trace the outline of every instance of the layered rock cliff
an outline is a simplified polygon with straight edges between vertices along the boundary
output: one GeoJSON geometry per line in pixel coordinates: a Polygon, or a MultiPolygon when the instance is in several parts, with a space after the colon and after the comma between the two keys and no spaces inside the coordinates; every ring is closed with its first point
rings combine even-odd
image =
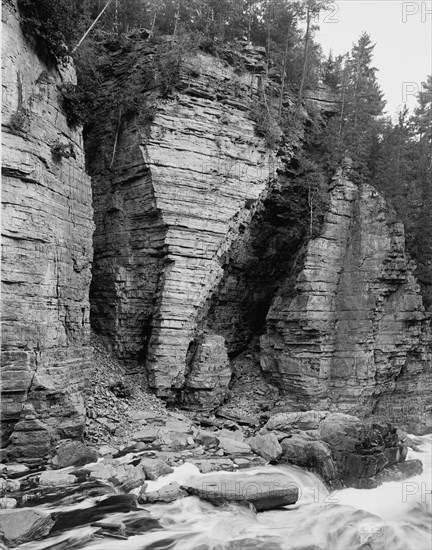
{"type": "MultiPolygon", "coordinates": [[[[11,457],[39,463],[58,439],[82,437],[85,423],[84,397],[91,370],[91,349],[89,345],[89,292],[91,276],[91,315],[94,328],[109,340],[118,357],[138,359],[143,374],[159,396],[205,411],[213,411],[227,399],[237,365],[261,373],[263,379],[278,386],[288,410],[322,409],[388,419],[421,432],[431,426],[431,341],[430,314],[425,311],[411,261],[405,252],[403,228],[382,196],[372,186],[353,184],[348,169],[337,174],[329,188],[329,209],[311,236],[307,209],[310,191],[303,183],[297,130],[286,136],[277,155],[258,133],[252,110],[263,98],[266,76],[262,50],[248,46],[219,58],[199,51],[184,56],[176,89],[154,92],[145,76],[155,68],[156,45],[139,39],[125,50],[113,43],[107,50],[98,110],[86,137],[87,167],[92,177],[95,231],[92,251],[93,216],[90,180],[84,170],[82,135],[68,126],[59,97],[59,85],[76,79],[72,68],[45,63],[22,34],[13,2],[3,9],[4,36],[3,165],[3,243],[2,445],[11,457]],[[120,88],[138,91],[139,107],[126,112],[114,101],[120,88]]],[[[307,99],[329,116],[339,108],[325,89],[307,99]]]]}
{"type": "MultiPolygon", "coordinates": [[[[300,180],[302,169],[287,138],[284,153],[275,158],[258,135],[251,117],[252,106],[258,101],[265,77],[260,50],[243,49],[247,70],[240,73],[230,63],[198,51],[184,59],[181,81],[166,99],[157,99],[151,118],[141,113],[113,124],[103,106],[86,142],[89,165],[94,182],[96,219],[95,264],[92,292],[92,320],[97,331],[109,336],[119,356],[139,356],[157,394],[206,410],[214,409],[227,398],[230,381],[237,364],[261,365],[263,377],[280,388],[289,409],[316,408],[389,418],[421,431],[431,424],[430,403],[431,336],[429,315],[425,311],[412,264],[405,251],[403,228],[382,196],[369,185],[357,186],[341,171],[330,184],[330,205],[320,235],[308,241],[307,189],[300,180]]],[[[104,98],[113,93],[116,81],[127,82],[122,54],[112,50],[102,90],[104,98]]],[[[329,116],[339,107],[325,89],[307,98],[329,116]]],[[[156,52],[143,43],[131,75],[144,70],[156,52]]],[[[142,95],[151,93],[142,84],[142,95]]]]}
{"type": "MultiPolygon", "coordinates": [[[[119,124],[118,141],[115,147],[109,121],[95,125],[89,135],[87,146],[90,172],[93,178],[96,219],[94,276],[92,288],[92,319],[96,330],[110,336],[116,351],[122,356],[137,354],[144,358],[151,384],[159,395],[175,396],[187,386],[196,395],[203,389],[213,405],[221,403],[211,395],[213,389],[222,399],[230,379],[224,342],[220,334],[199,335],[197,329],[200,311],[223,275],[221,258],[250,221],[259,198],[265,194],[275,169],[275,159],[261,138],[257,137],[250,113],[250,103],[257,100],[262,61],[260,52],[246,50],[244,58],[258,74],[247,72],[237,75],[227,62],[202,53],[186,58],[182,72],[183,90],[158,103],[150,124],[139,116],[119,124]]],[[[112,54],[112,64],[102,93],[108,96],[113,85],[112,75],[127,79],[121,72],[124,61],[112,54]]],[[[135,70],[142,70],[142,58],[151,58],[153,51],[144,45],[135,70]]],[[[108,120],[102,108],[99,120],[108,120]]]]}
{"type": "Polygon", "coordinates": [[[261,367],[282,388],[294,407],[307,405],[353,413],[363,416],[377,415],[420,430],[432,426],[431,388],[431,345],[430,314],[425,311],[419,286],[413,274],[414,265],[405,252],[404,228],[382,196],[368,184],[358,186],[350,181],[348,168],[336,174],[330,189],[330,204],[322,234],[309,242],[302,267],[295,280],[288,278],[275,297],[268,313],[266,333],[261,338],[261,367]]]}
{"type": "Polygon", "coordinates": [[[7,447],[8,457],[40,462],[57,439],[67,437],[81,437],[85,424],[84,394],[88,370],[91,364],[91,349],[89,345],[89,289],[91,274],[93,224],[90,180],[84,170],[83,146],[81,132],[69,129],[59,103],[58,84],[75,80],[75,73],[71,66],[60,69],[47,64],[36,55],[34,46],[22,35],[15,3],[5,3],[3,7],[3,97],[2,124],[3,146],[2,187],[2,356],[2,448],[7,447]]]}

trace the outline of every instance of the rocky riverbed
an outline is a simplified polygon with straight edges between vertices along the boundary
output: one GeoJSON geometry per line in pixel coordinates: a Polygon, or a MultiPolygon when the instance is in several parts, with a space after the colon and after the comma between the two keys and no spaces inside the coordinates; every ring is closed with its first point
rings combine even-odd
{"type": "Polygon", "coordinates": [[[86,441],[60,440],[43,467],[19,462],[6,462],[0,466],[1,507],[0,526],[5,545],[12,546],[46,536],[61,529],[94,523],[106,515],[107,510],[135,509],[139,504],[169,503],[193,494],[216,505],[234,501],[257,510],[270,509],[295,503],[299,494],[288,478],[281,479],[279,474],[268,474],[265,478],[254,477],[255,490],[244,489],[244,474],[259,466],[282,464],[296,465],[319,474],[326,486],[333,489],[342,487],[373,488],[388,480],[401,480],[421,473],[422,465],[419,459],[406,460],[409,445],[415,448],[415,442],[400,430],[387,424],[372,424],[346,414],[323,411],[284,412],[280,404],[258,416],[250,403],[255,399],[252,391],[241,404],[237,398],[242,380],[240,375],[233,399],[213,416],[168,408],[148,391],[135,370],[136,365],[115,360],[101,339],[93,337],[95,374],[87,406],[87,419],[86,441]],[[152,483],[183,465],[188,465],[203,474],[212,473],[205,486],[168,480],[154,489],[152,483]],[[42,507],[49,503],[67,504],[83,501],[90,497],[98,497],[98,505],[89,512],[47,512],[42,507]],[[236,473],[228,486],[224,484],[227,472],[236,473]]]}

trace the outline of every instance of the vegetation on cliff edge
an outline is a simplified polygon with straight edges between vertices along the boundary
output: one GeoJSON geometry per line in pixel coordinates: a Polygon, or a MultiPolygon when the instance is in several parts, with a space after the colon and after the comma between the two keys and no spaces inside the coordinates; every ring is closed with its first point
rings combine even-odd
{"type": "MultiPolygon", "coordinates": [[[[346,155],[352,158],[356,182],[369,181],[384,192],[394,205],[400,219],[406,226],[408,248],[419,265],[418,273],[428,304],[432,304],[432,222],[430,214],[432,203],[432,84],[430,76],[418,98],[418,108],[411,115],[403,108],[396,123],[384,115],[385,102],[378,84],[373,59],[374,44],[369,35],[363,33],[347,54],[335,58],[331,55],[325,59],[314,37],[317,16],[330,2],[322,0],[114,0],[74,56],[78,72],[78,86],[66,82],[59,92],[69,125],[91,124],[101,102],[108,102],[114,133],[118,133],[123,120],[133,116],[141,116],[145,123],[151,120],[155,106],[151,91],[162,97],[171,95],[182,83],[180,76],[183,57],[196,48],[221,56],[226,49],[235,50],[248,43],[265,47],[266,77],[259,103],[251,107],[251,115],[256,122],[257,129],[271,148],[283,150],[293,136],[302,136],[302,161],[305,165],[303,181],[307,194],[305,215],[310,224],[309,236],[313,237],[325,204],[325,185],[346,155]],[[116,82],[109,96],[100,85],[110,71],[111,54],[117,51],[129,66],[126,71],[130,74],[127,82],[116,82]],[[323,113],[305,98],[305,90],[314,90],[319,86],[332,91],[338,112],[323,113]],[[138,46],[144,42],[153,50],[150,63],[142,61],[143,50],[138,46]]],[[[100,0],[17,0],[25,33],[35,38],[42,56],[49,52],[59,63],[65,62],[87,29],[106,4],[100,0]]]]}

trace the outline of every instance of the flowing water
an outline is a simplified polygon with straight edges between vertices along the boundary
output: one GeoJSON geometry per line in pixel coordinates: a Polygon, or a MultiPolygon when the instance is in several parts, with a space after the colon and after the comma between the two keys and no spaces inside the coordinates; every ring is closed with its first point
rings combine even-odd
{"type": "MultiPolygon", "coordinates": [[[[114,523],[119,521],[138,526],[143,517],[149,514],[155,521],[146,524],[148,531],[122,539],[107,535],[93,537],[99,527],[86,526],[67,530],[40,541],[25,544],[18,547],[23,550],[71,550],[80,549],[103,550],[264,550],[317,549],[427,550],[432,549],[431,467],[432,434],[421,438],[420,452],[409,451],[408,458],[421,458],[424,469],[423,474],[401,482],[388,482],[377,488],[367,490],[345,489],[329,493],[316,475],[293,466],[268,466],[245,471],[252,477],[259,473],[283,472],[300,487],[300,498],[296,504],[278,510],[256,513],[250,509],[236,505],[214,506],[195,497],[188,497],[169,504],[142,505],[142,509],[121,513],[106,514],[105,520],[114,523]]],[[[206,478],[194,466],[186,464],[177,468],[174,473],[149,483],[148,490],[154,490],[173,480],[182,481],[192,478],[206,478]]],[[[96,499],[88,499],[78,504],[44,506],[49,511],[78,510],[95,505],[96,499]]]]}

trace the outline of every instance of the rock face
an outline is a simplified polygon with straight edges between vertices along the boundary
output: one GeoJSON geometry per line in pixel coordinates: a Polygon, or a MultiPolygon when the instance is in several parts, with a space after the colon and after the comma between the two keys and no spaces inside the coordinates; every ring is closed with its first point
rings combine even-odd
{"type": "Polygon", "coordinates": [[[412,263],[405,253],[403,226],[395,221],[393,213],[381,195],[369,185],[358,186],[350,181],[341,169],[332,183],[329,209],[322,234],[309,242],[303,265],[294,284],[288,279],[275,298],[267,316],[267,329],[261,340],[261,367],[292,401],[292,406],[344,411],[364,416],[374,414],[421,431],[432,426],[431,407],[431,346],[430,315],[425,313],[419,288],[414,276],[412,263]]]}
{"type": "Polygon", "coordinates": [[[2,129],[3,135],[2,206],[2,445],[8,444],[9,457],[37,462],[45,456],[54,441],[59,438],[75,438],[82,435],[84,427],[84,407],[82,395],[91,358],[89,343],[89,308],[88,293],[90,285],[93,229],[90,180],[84,171],[83,145],[80,130],[70,130],[59,104],[58,85],[75,80],[72,67],[57,68],[42,61],[21,32],[17,10],[13,2],[3,4],[3,94],[2,129]]]}
{"type": "MultiPolygon", "coordinates": [[[[190,387],[193,401],[200,405],[202,401],[201,391],[217,404],[227,385],[226,353],[220,335],[209,332],[202,341],[197,333],[198,314],[222,276],[221,258],[251,218],[254,205],[267,187],[275,162],[261,138],[257,137],[248,107],[258,96],[259,75],[248,73],[237,75],[228,63],[199,52],[185,61],[182,91],[158,102],[151,125],[140,117],[121,125],[115,156],[112,143],[107,144],[106,134],[113,135],[111,126],[102,122],[89,135],[87,150],[94,186],[96,221],[94,275],[92,290],[92,321],[97,330],[109,336],[117,353],[124,356],[141,354],[145,358],[151,384],[160,396],[170,396],[190,387]],[[202,371],[204,355],[209,368],[207,372],[202,371]],[[218,385],[222,391],[212,392],[218,385]],[[197,355],[191,352],[198,347],[197,355]]],[[[263,72],[262,56],[248,52],[247,61],[256,72],[263,72]]],[[[112,55],[111,74],[118,78],[126,58],[112,55]]],[[[144,43],[141,59],[151,58],[152,53],[144,43]]],[[[113,80],[108,77],[102,92],[108,94],[113,80]]],[[[100,120],[109,118],[107,113],[101,113],[100,120]]]]}

